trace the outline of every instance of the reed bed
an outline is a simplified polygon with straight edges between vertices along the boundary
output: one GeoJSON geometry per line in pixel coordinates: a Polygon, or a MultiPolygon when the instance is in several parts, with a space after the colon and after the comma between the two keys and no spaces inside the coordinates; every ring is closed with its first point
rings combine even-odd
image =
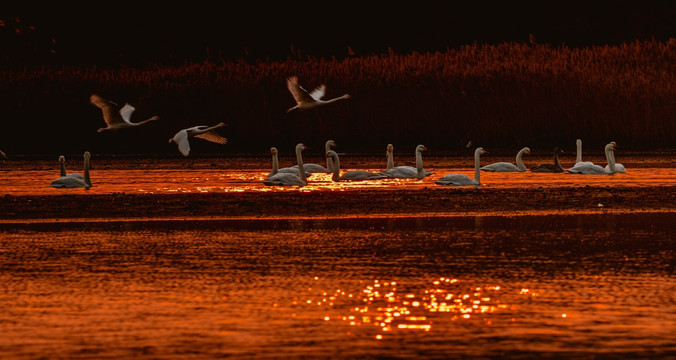
{"type": "Polygon", "coordinates": [[[394,143],[397,150],[412,149],[421,143],[436,151],[461,151],[467,142],[493,149],[515,150],[524,146],[547,153],[557,145],[574,151],[574,139],[583,138],[586,149],[600,148],[609,141],[616,141],[625,149],[648,150],[673,148],[676,143],[676,47],[673,42],[637,41],[620,45],[581,48],[557,47],[533,43],[473,44],[442,52],[401,54],[393,53],[335,59],[306,57],[267,62],[232,61],[189,63],[178,66],[155,64],[141,68],[82,66],[48,66],[0,71],[4,130],[0,136],[0,149],[15,153],[56,153],[75,152],[176,154],[175,146],[168,145],[166,140],[183,127],[224,121],[229,125],[221,132],[231,140],[225,147],[206,144],[203,151],[230,153],[266,153],[271,145],[291,152],[295,143],[303,142],[319,152],[328,138],[336,140],[343,152],[384,152],[387,143],[394,143]],[[123,133],[113,134],[97,133],[96,129],[104,124],[99,109],[88,103],[90,93],[98,93],[119,102],[129,101],[137,108],[134,120],[159,115],[162,120],[123,133]],[[354,97],[317,111],[285,114],[295,102],[286,88],[285,79],[294,74],[309,91],[321,83],[327,84],[326,99],[348,93],[354,97]]]}

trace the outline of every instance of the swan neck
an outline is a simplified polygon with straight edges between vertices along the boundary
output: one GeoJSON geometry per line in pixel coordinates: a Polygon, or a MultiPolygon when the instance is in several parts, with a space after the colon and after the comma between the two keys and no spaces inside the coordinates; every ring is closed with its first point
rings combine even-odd
{"type": "Polygon", "coordinates": [[[276,153],[272,155],[272,167],[271,171],[269,175],[270,176],[277,174],[279,170],[278,157],[278,156],[276,153]]]}
{"type": "Polygon", "coordinates": [[[90,165],[90,161],[88,157],[85,157],[84,162],[84,181],[87,186],[91,186],[90,171],[89,172],[90,165]]]}
{"type": "Polygon", "coordinates": [[[517,154],[516,159],[516,164],[519,169],[519,170],[524,171],[526,170],[526,167],[522,159],[523,155],[523,151],[521,151],[517,154]]]}
{"type": "Polygon", "coordinates": [[[577,142],[576,147],[576,163],[582,162],[582,146],[581,142],[577,142]]]}
{"type": "Polygon", "coordinates": [[[339,158],[337,154],[333,154],[330,158],[332,158],[333,162],[335,166],[333,170],[332,180],[334,181],[338,181],[340,177],[340,162],[339,158]]]}
{"type": "MultiPolygon", "coordinates": [[[[331,156],[327,156],[329,157],[326,157],[326,166],[329,171],[333,171],[333,160],[331,156]]],[[[327,154],[331,148],[331,144],[328,140],[325,144],[325,154],[327,154]]]]}
{"type": "Polygon", "coordinates": [[[393,156],[392,152],[388,151],[387,152],[387,165],[386,169],[388,170],[393,168],[394,167],[393,156]]]}
{"type": "Polygon", "coordinates": [[[301,147],[296,149],[296,154],[298,166],[299,176],[302,182],[306,184],[307,184],[307,180],[306,175],[304,168],[302,156],[302,151],[301,147]]]}
{"type": "Polygon", "coordinates": [[[606,159],[608,163],[609,171],[612,174],[616,172],[614,154],[614,150],[613,152],[612,148],[607,148],[605,151],[606,159]]]}
{"type": "Polygon", "coordinates": [[[475,166],[474,164],[475,170],[474,179],[476,183],[476,185],[480,184],[480,155],[477,151],[477,153],[475,153],[475,166]]]}
{"type": "Polygon", "coordinates": [[[422,158],[422,154],[420,151],[416,151],[416,165],[418,178],[422,178],[424,174],[423,163],[422,158]]]}
{"type": "Polygon", "coordinates": [[[64,161],[60,161],[60,176],[63,177],[67,175],[65,166],[65,162],[64,161]]]}
{"type": "Polygon", "coordinates": [[[555,152],[554,155],[554,163],[557,168],[561,168],[562,167],[559,160],[558,153],[559,152],[555,152]]]}

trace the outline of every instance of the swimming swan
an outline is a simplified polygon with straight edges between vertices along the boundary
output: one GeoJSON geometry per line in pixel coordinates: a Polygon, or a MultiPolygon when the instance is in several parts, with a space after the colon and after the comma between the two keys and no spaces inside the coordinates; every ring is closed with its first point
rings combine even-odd
{"type": "Polygon", "coordinates": [[[152,121],[159,120],[159,116],[152,116],[151,118],[135,123],[130,122],[131,114],[135,111],[134,107],[127,103],[121,108],[117,104],[102,97],[96,94],[90,95],[90,103],[98,107],[102,110],[103,118],[107,125],[107,127],[98,129],[97,131],[101,132],[109,130],[117,130],[139,126],[152,121]]]}
{"type": "Polygon", "coordinates": [[[608,165],[607,169],[599,165],[593,164],[589,162],[583,162],[578,165],[577,164],[572,168],[568,169],[568,173],[581,174],[613,174],[616,172],[613,152],[616,145],[613,141],[612,143],[607,144],[604,149],[606,158],[608,165]]]}
{"type": "Polygon", "coordinates": [[[559,173],[565,171],[561,165],[558,156],[559,153],[564,153],[564,151],[558,147],[555,147],[553,153],[554,151],[554,163],[549,163],[541,164],[531,167],[531,172],[544,172],[559,173]]]}
{"type": "MultiPolygon", "coordinates": [[[[613,144],[613,152],[611,152],[612,157],[615,165],[615,172],[618,173],[626,173],[626,169],[624,165],[615,161],[614,148],[615,150],[618,146],[614,141],[610,143],[613,144]]],[[[610,170],[609,165],[606,165],[605,169],[608,173],[610,170]]]]}
{"type": "Polygon", "coordinates": [[[74,176],[62,176],[54,180],[50,183],[49,187],[60,188],[74,188],[83,187],[88,190],[92,185],[89,172],[90,164],[90,152],[86,151],[84,154],[84,174],[82,178],[74,176]]]}
{"type": "Polygon", "coordinates": [[[200,138],[205,140],[220,144],[227,144],[228,139],[222,136],[214,130],[227,125],[222,122],[210,127],[203,125],[186,128],[179,131],[171,138],[169,139],[169,143],[173,142],[177,144],[179,151],[185,156],[189,156],[190,148],[189,138],[192,137],[200,138]]]}
{"type": "Polygon", "coordinates": [[[435,183],[441,185],[466,186],[473,186],[477,188],[481,185],[480,180],[480,155],[481,155],[487,152],[481,146],[475,150],[475,156],[474,154],[475,162],[475,174],[473,179],[468,176],[464,174],[459,174],[455,173],[447,174],[438,179],[435,183]]]}
{"type": "Polygon", "coordinates": [[[65,156],[61,155],[59,158],[60,173],[60,177],[70,176],[75,177],[80,179],[84,179],[83,175],[79,173],[73,173],[67,174],[66,168],[65,165],[65,156]]]}
{"type": "Polygon", "coordinates": [[[302,143],[296,144],[295,150],[297,159],[298,167],[299,174],[280,172],[269,177],[262,182],[266,185],[273,186],[303,186],[307,185],[307,177],[303,167],[302,152],[306,147],[302,143]]]}
{"type": "Polygon", "coordinates": [[[416,167],[406,166],[397,166],[386,170],[380,173],[390,178],[413,178],[422,179],[433,174],[431,171],[424,170],[423,166],[422,155],[422,151],[426,151],[428,149],[423,145],[421,144],[416,147],[415,153],[416,163],[416,167]]]}
{"type": "Polygon", "coordinates": [[[582,142],[580,138],[576,139],[576,161],[574,165],[571,169],[578,165],[581,166],[586,166],[593,165],[593,163],[588,161],[583,162],[582,159],[582,142]]]}
{"type": "Polygon", "coordinates": [[[516,158],[516,165],[508,162],[499,162],[488,165],[481,167],[481,170],[492,172],[523,172],[527,170],[526,166],[523,162],[522,158],[524,154],[530,154],[531,152],[528,147],[524,147],[517,153],[516,158]]]}
{"type": "Polygon", "coordinates": [[[320,100],[325,96],[326,86],[323,84],[313,90],[311,93],[299,85],[297,77],[294,76],[287,79],[287,87],[297,104],[286,111],[288,113],[297,110],[306,110],[329,104],[340,100],[349,99],[352,95],[347,94],[327,100],[320,100]]]}
{"type": "MultiPolygon", "coordinates": [[[[333,172],[333,168],[332,159],[328,158],[326,160],[327,166],[325,167],[321,165],[312,163],[304,163],[303,166],[307,174],[316,173],[329,173],[333,172]]],[[[337,146],[334,140],[328,140],[325,144],[325,153],[329,151],[333,147],[337,146]]],[[[293,168],[297,168],[299,166],[294,164],[293,168]]]]}
{"type": "Polygon", "coordinates": [[[275,147],[271,147],[270,152],[272,156],[272,167],[271,171],[268,176],[268,178],[279,173],[290,173],[294,174],[298,176],[299,175],[298,166],[291,167],[279,168],[278,155],[278,149],[275,147]]]}
{"type": "Polygon", "coordinates": [[[388,178],[381,173],[374,173],[367,171],[362,170],[358,170],[348,171],[340,175],[340,162],[338,154],[334,150],[329,150],[326,154],[327,159],[329,157],[333,159],[334,168],[332,178],[333,181],[353,181],[358,180],[379,179],[388,178]]]}

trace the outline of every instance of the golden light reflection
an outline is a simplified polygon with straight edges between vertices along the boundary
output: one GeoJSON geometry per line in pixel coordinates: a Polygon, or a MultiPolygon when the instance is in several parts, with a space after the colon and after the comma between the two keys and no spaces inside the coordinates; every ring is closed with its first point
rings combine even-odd
{"type": "MultiPolygon", "coordinates": [[[[349,313],[336,315],[324,314],[323,321],[336,321],[351,327],[367,326],[374,327],[380,332],[389,333],[396,331],[432,331],[434,323],[442,321],[470,320],[474,318],[481,319],[484,324],[491,325],[491,321],[487,316],[509,306],[500,302],[500,286],[495,286],[469,287],[457,279],[443,277],[431,282],[428,288],[415,291],[400,291],[398,282],[375,280],[354,293],[339,289],[332,291],[323,291],[315,298],[306,299],[306,303],[326,306],[327,311],[348,311],[349,313]]],[[[381,334],[377,339],[383,339],[381,334]]]]}

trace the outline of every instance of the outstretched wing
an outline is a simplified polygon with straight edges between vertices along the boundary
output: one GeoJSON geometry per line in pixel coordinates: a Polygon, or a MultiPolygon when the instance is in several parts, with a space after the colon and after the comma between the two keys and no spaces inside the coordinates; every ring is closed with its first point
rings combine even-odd
{"type": "MultiPolygon", "coordinates": [[[[92,94],[90,97],[90,103],[96,106],[102,110],[102,114],[105,122],[109,126],[125,122],[125,120],[121,117],[121,113],[118,112],[118,108],[117,104],[102,97],[96,94],[92,94]]],[[[126,108],[125,112],[128,113],[128,117],[134,110],[134,108],[127,104],[125,107],[126,108]]]]}
{"type": "Polygon", "coordinates": [[[131,114],[135,111],[134,107],[127,103],[125,103],[125,105],[119,110],[122,120],[128,123],[131,123],[131,114]]]}
{"type": "Polygon", "coordinates": [[[300,86],[296,76],[287,78],[287,87],[291,93],[297,103],[300,103],[309,101],[313,101],[314,98],[309,94],[307,90],[300,86]]]}
{"type": "Polygon", "coordinates": [[[319,100],[325,96],[326,86],[323,84],[313,90],[309,95],[314,99],[317,100],[319,100]]]}
{"type": "Polygon", "coordinates": [[[196,137],[210,141],[216,143],[223,144],[227,143],[227,139],[216,132],[212,130],[203,133],[194,135],[196,137]]]}
{"type": "Polygon", "coordinates": [[[172,139],[177,144],[178,148],[178,149],[184,156],[188,156],[190,151],[190,146],[188,138],[189,138],[187,131],[185,129],[176,133],[172,139]]]}

